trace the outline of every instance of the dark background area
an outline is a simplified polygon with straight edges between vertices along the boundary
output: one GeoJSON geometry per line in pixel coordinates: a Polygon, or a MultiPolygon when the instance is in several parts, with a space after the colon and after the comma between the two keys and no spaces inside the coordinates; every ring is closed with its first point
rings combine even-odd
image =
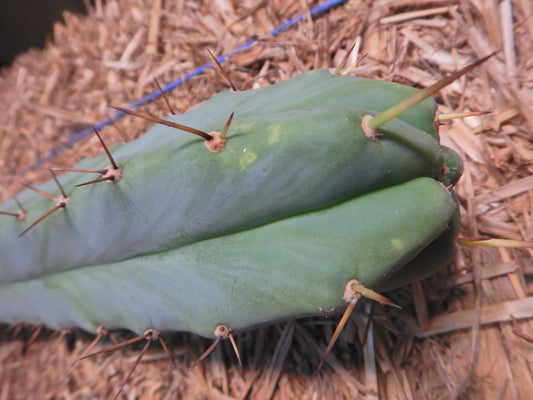
{"type": "Polygon", "coordinates": [[[51,39],[54,21],[63,21],[62,13],[66,10],[78,13],[86,13],[85,0],[0,0],[0,66],[6,66],[12,63],[17,54],[26,50],[31,47],[43,47],[46,39],[51,39]]]}

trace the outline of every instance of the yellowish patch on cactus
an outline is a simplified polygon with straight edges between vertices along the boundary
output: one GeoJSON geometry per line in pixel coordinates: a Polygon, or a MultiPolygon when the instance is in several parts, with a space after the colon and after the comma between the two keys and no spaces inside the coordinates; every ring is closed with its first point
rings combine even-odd
{"type": "Polygon", "coordinates": [[[272,128],[272,130],[268,138],[268,144],[271,145],[272,145],[278,142],[280,137],[281,129],[282,129],[281,125],[274,125],[272,128]]]}
{"type": "Polygon", "coordinates": [[[254,162],[257,158],[257,154],[251,152],[245,148],[244,150],[243,148],[243,153],[244,153],[239,160],[239,168],[242,170],[246,169],[246,168],[254,162]]]}
{"type": "Polygon", "coordinates": [[[404,247],[404,245],[403,241],[399,238],[395,238],[390,240],[390,243],[393,248],[400,250],[404,247]]]}

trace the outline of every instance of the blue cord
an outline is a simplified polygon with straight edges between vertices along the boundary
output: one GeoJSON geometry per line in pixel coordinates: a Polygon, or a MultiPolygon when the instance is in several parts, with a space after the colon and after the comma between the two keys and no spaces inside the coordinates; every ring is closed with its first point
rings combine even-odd
{"type": "MultiPolygon", "coordinates": [[[[61,153],[64,150],[70,147],[78,141],[93,133],[93,127],[77,133],[67,142],[54,149],[51,153],[24,170],[23,173],[33,169],[61,153]]],[[[166,93],[174,89],[190,79],[203,73],[208,69],[212,67],[212,63],[207,63],[187,74],[184,77],[170,83],[162,88],[162,92],[166,93]]],[[[310,10],[311,16],[316,16],[329,10],[334,7],[346,2],[346,0],[329,0],[322,4],[317,6],[310,10]]],[[[305,15],[302,14],[291,19],[269,32],[270,36],[276,36],[304,19],[305,15]]],[[[258,41],[254,39],[234,49],[231,53],[220,56],[216,59],[220,63],[254,45],[258,41]]],[[[128,108],[132,109],[148,103],[162,95],[160,90],[158,90],[129,105],[128,108]]],[[[116,112],[115,115],[94,125],[98,130],[127,115],[122,112],[116,112]]]]}

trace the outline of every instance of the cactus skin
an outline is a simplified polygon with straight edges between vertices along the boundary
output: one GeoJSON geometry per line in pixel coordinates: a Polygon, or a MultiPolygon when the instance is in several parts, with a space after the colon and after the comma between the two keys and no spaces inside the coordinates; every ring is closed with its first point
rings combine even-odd
{"type": "MultiPolygon", "coordinates": [[[[427,260],[426,246],[441,249],[441,256],[429,266],[437,268],[447,264],[453,256],[457,209],[452,195],[438,182],[453,183],[460,175],[456,157],[440,147],[434,125],[435,103],[429,99],[381,127],[379,141],[371,142],[364,135],[359,124],[363,115],[382,111],[416,90],[396,84],[351,77],[333,76],[326,71],[313,71],[266,88],[236,93],[227,92],[217,95],[200,107],[171,120],[208,132],[221,129],[230,112],[236,112],[225,151],[210,154],[201,140],[162,126],[154,126],[141,138],[111,150],[116,161],[124,170],[120,182],[71,189],[87,178],[70,172],[59,179],[71,197],[69,208],[55,213],[21,238],[17,237],[27,225],[14,220],[3,220],[0,230],[0,321],[43,322],[52,327],[73,326],[95,331],[98,325],[141,332],[151,327],[160,330],[186,330],[211,338],[216,325],[223,323],[239,330],[282,319],[322,313],[342,306],[342,292],[346,281],[355,277],[369,287],[384,285],[396,286],[394,275],[406,265],[408,280],[420,277],[419,259],[427,260]],[[445,161],[454,167],[445,171],[445,161]]],[[[50,201],[28,190],[17,196],[29,211],[29,222],[50,209],[50,201]]],[[[81,161],[77,168],[104,168],[108,163],[103,157],[81,161]]],[[[48,182],[38,187],[49,194],[58,192],[54,182],[48,182]]],[[[14,203],[9,202],[0,209],[15,212],[14,203]]]]}
{"type": "Polygon", "coordinates": [[[142,256],[111,264],[85,267],[30,281],[11,284],[0,296],[1,305],[15,316],[36,322],[41,318],[54,328],[73,325],[94,331],[100,323],[111,328],[127,327],[140,333],[152,326],[162,330],[185,330],[211,337],[216,325],[224,323],[237,330],[284,318],[302,316],[342,307],[343,284],[354,276],[372,287],[379,285],[440,234],[456,210],[452,195],[437,182],[429,178],[419,178],[403,184],[371,193],[327,209],[286,219],[246,231],[206,240],[154,255],[142,256]],[[37,310],[33,307],[37,298],[46,299],[46,307],[37,310]]]}

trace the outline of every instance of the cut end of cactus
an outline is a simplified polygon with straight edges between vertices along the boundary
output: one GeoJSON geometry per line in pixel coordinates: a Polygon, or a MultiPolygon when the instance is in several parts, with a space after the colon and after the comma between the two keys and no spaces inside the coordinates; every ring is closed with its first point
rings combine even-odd
{"type": "Polygon", "coordinates": [[[381,135],[376,129],[372,129],[369,125],[369,122],[372,120],[373,116],[369,114],[363,117],[361,121],[361,125],[363,132],[368,139],[372,141],[376,141],[379,136],[381,136],[381,135]]]}

